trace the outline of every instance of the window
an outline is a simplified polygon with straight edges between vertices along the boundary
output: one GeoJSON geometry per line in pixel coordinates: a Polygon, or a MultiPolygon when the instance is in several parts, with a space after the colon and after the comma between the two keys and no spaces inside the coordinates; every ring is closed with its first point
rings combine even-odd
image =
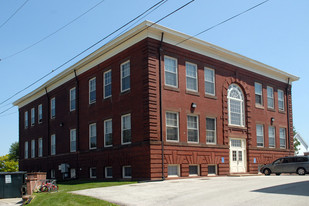
{"type": "Polygon", "coordinates": [[[52,135],[51,136],[51,155],[55,155],[56,153],[56,135],[54,134],[52,135]]]}
{"type": "Polygon", "coordinates": [[[199,135],[198,122],[198,118],[199,117],[195,116],[188,115],[187,118],[187,122],[188,142],[194,142],[198,143],[199,141],[199,135]]]}
{"type": "Polygon", "coordinates": [[[96,178],[97,177],[96,174],[96,167],[92,167],[94,168],[90,168],[90,178],[96,178]]]}
{"type": "Polygon", "coordinates": [[[40,138],[38,140],[38,157],[42,157],[43,155],[43,140],[44,139],[40,138]]]}
{"type": "Polygon", "coordinates": [[[108,98],[112,96],[112,85],[111,70],[110,70],[104,73],[104,99],[108,98]]]}
{"type": "Polygon", "coordinates": [[[35,158],[35,140],[31,140],[31,158],[35,158]]]}
{"type": "Polygon", "coordinates": [[[55,177],[55,171],[56,170],[52,169],[50,171],[50,176],[53,180],[55,177]]]}
{"type": "Polygon", "coordinates": [[[264,147],[264,129],[263,125],[257,124],[256,127],[257,145],[259,147],[264,147]]]}
{"type": "Polygon", "coordinates": [[[256,105],[263,105],[263,101],[262,90],[262,84],[258,83],[255,82],[255,101],[256,105]]]}
{"type": "Polygon", "coordinates": [[[245,126],[244,119],[244,99],[242,91],[239,86],[235,85],[237,84],[232,84],[229,86],[228,93],[228,109],[229,123],[230,125],[241,126],[245,126]]]}
{"type": "Polygon", "coordinates": [[[199,165],[189,165],[189,176],[198,176],[199,174],[199,165]]]}
{"type": "Polygon", "coordinates": [[[268,108],[269,108],[273,109],[274,107],[274,97],[273,88],[268,86],[267,87],[267,104],[268,108]]]}
{"type": "Polygon", "coordinates": [[[38,106],[38,123],[42,123],[43,114],[42,111],[42,104],[41,104],[39,105],[38,106]]]}
{"type": "Polygon", "coordinates": [[[128,61],[122,64],[121,65],[121,92],[126,92],[124,91],[130,90],[130,61],[128,61]]]}
{"type": "Polygon", "coordinates": [[[75,177],[76,179],[76,169],[75,168],[71,168],[70,171],[70,178],[74,179],[75,177]]]}
{"type": "Polygon", "coordinates": [[[132,178],[132,170],[131,166],[123,166],[123,178],[132,178]]]}
{"type": "Polygon", "coordinates": [[[113,176],[112,167],[105,167],[105,178],[112,178],[113,176]]]}
{"type": "Polygon", "coordinates": [[[76,89],[75,87],[71,89],[70,92],[70,111],[72,111],[76,110],[76,89]]]}
{"type": "Polygon", "coordinates": [[[96,101],[96,79],[95,77],[89,80],[89,104],[95,103],[96,101]]]}
{"type": "Polygon", "coordinates": [[[216,173],[216,165],[208,165],[208,174],[209,176],[214,175],[216,175],[217,171],[216,173]]]}
{"type": "Polygon", "coordinates": [[[179,177],[180,175],[180,169],[179,165],[168,165],[168,177],[179,177]]]}
{"type": "Polygon", "coordinates": [[[284,111],[284,92],[282,90],[278,90],[278,106],[279,110],[284,111]]]}
{"type": "Polygon", "coordinates": [[[121,136],[122,138],[122,144],[130,144],[131,142],[131,114],[129,114],[121,116],[121,122],[122,134],[121,132],[122,136],[121,136]]]}
{"type": "Polygon", "coordinates": [[[104,146],[107,147],[112,146],[113,141],[112,136],[112,119],[107,119],[109,120],[105,120],[104,123],[104,146]]]}
{"type": "Polygon", "coordinates": [[[24,158],[27,159],[28,159],[28,141],[26,141],[24,147],[25,145],[24,152],[24,158]]]}
{"type": "Polygon", "coordinates": [[[71,129],[70,132],[70,152],[76,152],[76,129],[71,129]]]}
{"type": "Polygon", "coordinates": [[[24,125],[25,129],[28,128],[28,112],[27,110],[24,114],[24,125]]]}
{"type": "Polygon", "coordinates": [[[174,58],[169,57],[165,56],[164,58],[164,62],[165,78],[165,85],[178,88],[178,82],[177,65],[177,60],[174,58]]]}
{"type": "Polygon", "coordinates": [[[35,108],[32,108],[31,111],[31,125],[32,127],[35,123],[35,108]]]}
{"type": "Polygon", "coordinates": [[[179,141],[179,137],[178,122],[178,113],[170,112],[166,112],[166,137],[168,141],[179,141]]]}
{"type": "Polygon", "coordinates": [[[269,126],[269,133],[268,131],[269,135],[269,147],[275,147],[275,127],[271,126],[269,126]]]}
{"type": "Polygon", "coordinates": [[[89,127],[89,148],[92,149],[96,149],[97,140],[96,139],[97,132],[96,131],[96,123],[92,124],[90,124],[89,127]]]}
{"type": "Polygon", "coordinates": [[[214,118],[206,118],[206,143],[212,144],[216,144],[216,119],[214,118]]]}
{"type": "Polygon", "coordinates": [[[214,97],[215,93],[215,71],[213,69],[207,68],[205,66],[204,71],[205,88],[205,93],[209,95],[213,95],[214,97]]]}
{"type": "Polygon", "coordinates": [[[286,129],[284,128],[280,128],[280,148],[286,148],[286,129]]]}
{"type": "Polygon", "coordinates": [[[56,114],[56,99],[54,98],[52,98],[50,103],[51,107],[51,119],[55,118],[56,114]]]}
{"type": "Polygon", "coordinates": [[[197,74],[197,65],[190,63],[186,62],[186,86],[187,90],[194,91],[198,91],[198,87],[197,74]]]}

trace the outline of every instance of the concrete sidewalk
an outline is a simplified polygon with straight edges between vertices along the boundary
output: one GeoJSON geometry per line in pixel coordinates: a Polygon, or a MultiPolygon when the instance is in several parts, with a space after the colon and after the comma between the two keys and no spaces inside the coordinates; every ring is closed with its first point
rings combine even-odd
{"type": "Polygon", "coordinates": [[[23,205],[21,204],[23,203],[22,198],[6,198],[4,199],[0,199],[0,206],[11,206],[15,205],[15,206],[19,205],[23,205]]]}
{"type": "Polygon", "coordinates": [[[309,199],[309,176],[252,176],[247,177],[211,177],[188,179],[169,180],[158,182],[151,182],[91,189],[71,192],[71,193],[89,196],[104,200],[121,205],[141,205],[145,206],[170,205],[184,206],[189,205],[235,205],[239,206],[256,205],[276,205],[280,206],[285,205],[308,205],[309,199]]]}

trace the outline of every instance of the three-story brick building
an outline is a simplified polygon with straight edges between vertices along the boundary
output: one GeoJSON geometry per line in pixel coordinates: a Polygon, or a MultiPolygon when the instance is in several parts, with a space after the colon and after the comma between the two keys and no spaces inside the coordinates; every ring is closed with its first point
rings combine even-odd
{"type": "Polygon", "coordinates": [[[157,179],[169,177],[180,177],[218,175],[224,175],[232,173],[258,173],[258,165],[269,162],[279,157],[293,154],[293,130],[291,96],[291,83],[299,78],[285,72],[203,41],[150,22],[146,21],[120,36],[65,70],[35,90],[15,102],[19,109],[20,170],[33,171],[47,171],[50,178],[108,178],[157,179]]]}

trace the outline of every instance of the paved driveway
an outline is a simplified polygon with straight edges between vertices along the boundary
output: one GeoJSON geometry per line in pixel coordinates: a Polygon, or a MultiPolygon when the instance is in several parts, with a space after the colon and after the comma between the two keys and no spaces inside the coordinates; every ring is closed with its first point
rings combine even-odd
{"type": "Polygon", "coordinates": [[[83,190],[74,192],[74,193],[93,197],[122,205],[151,205],[155,206],[164,205],[216,205],[220,206],[229,205],[241,205],[245,206],[252,205],[278,205],[282,206],[287,205],[309,205],[309,176],[261,176],[239,177],[211,177],[175,180],[169,180],[158,182],[137,183],[137,184],[91,189],[83,190]]]}

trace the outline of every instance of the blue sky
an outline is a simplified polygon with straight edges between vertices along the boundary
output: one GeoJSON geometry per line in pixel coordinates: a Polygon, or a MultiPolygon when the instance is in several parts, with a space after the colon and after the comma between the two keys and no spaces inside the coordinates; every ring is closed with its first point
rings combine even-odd
{"type": "MultiPolygon", "coordinates": [[[[51,1],[29,0],[19,12],[0,28],[0,79],[0,102],[1,102],[59,66],[71,58],[155,4],[159,0],[133,0],[129,1],[119,0],[105,0],[92,10],[60,31],[40,43],[17,55],[7,58],[10,55],[22,50],[59,29],[101,1],[102,0],[55,0],[51,1]]],[[[309,11],[309,0],[271,0],[251,11],[196,37],[198,38],[300,77],[299,81],[293,83],[293,110],[294,124],[297,131],[309,143],[308,126],[306,120],[309,114],[305,107],[309,100],[308,92],[309,88],[309,63],[308,59],[309,11]]],[[[162,21],[159,24],[190,35],[194,35],[255,5],[262,2],[262,0],[215,0],[195,0],[193,3],[162,21]]],[[[9,145],[18,140],[18,109],[15,107],[0,115],[0,155],[8,154],[9,145]]],[[[95,47],[41,81],[0,106],[0,113],[10,107],[13,101],[27,94],[55,75],[92,52],[109,41],[114,37],[107,39],[95,47]]],[[[138,22],[145,20],[156,21],[189,1],[190,0],[168,0],[166,3],[138,22]]],[[[19,0],[12,0],[8,1],[2,0],[0,4],[0,25],[8,19],[25,1],[19,0]]]]}

